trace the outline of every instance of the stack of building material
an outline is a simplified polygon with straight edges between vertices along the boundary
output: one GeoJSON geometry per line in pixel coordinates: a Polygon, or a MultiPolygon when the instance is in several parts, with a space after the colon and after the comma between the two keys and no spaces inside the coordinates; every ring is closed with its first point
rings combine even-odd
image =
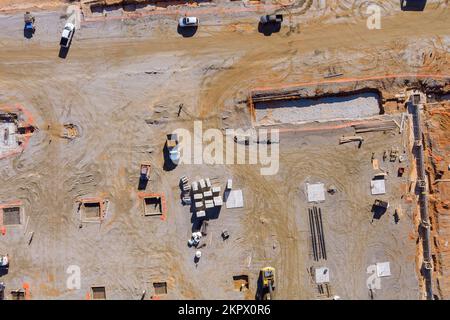
{"type": "Polygon", "coordinates": [[[360,136],[344,136],[339,139],[339,144],[342,144],[352,142],[362,142],[365,140],[360,136]]]}
{"type": "Polygon", "coordinates": [[[204,198],[208,200],[212,198],[213,196],[213,195],[212,191],[208,190],[203,193],[204,198]]]}
{"type": "Polygon", "coordinates": [[[189,182],[188,178],[186,176],[182,176],[180,179],[180,182],[183,184],[188,184],[189,182]]]}
{"type": "Polygon", "coordinates": [[[189,183],[189,179],[185,176],[182,176],[180,179],[180,184],[182,191],[182,200],[184,204],[188,205],[192,204],[191,203],[190,193],[191,187],[189,183]]]}
{"type": "Polygon", "coordinates": [[[322,213],[321,208],[315,207],[308,208],[308,212],[310,228],[311,240],[314,261],[319,261],[319,259],[327,259],[325,240],[323,228],[322,217],[322,213]]]}
{"type": "Polygon", "coordinates": [[[221,188],[217,186],[212,186],[211,182],[209,178],[205,178],[199,180],[192,183],[191,188],[193,196],[195,203],[196,216],[201,217],[205,216],[205,210],[220,206],[224,203],[220,194],[221,188]]]}
{"type": "Polygon", "coordinates": [[[204,208],[204,202],[202,201],[197,201],[196,200],[195,205],[196,210],[203,210],[204,208]]]}
{"type": "Polygon", "coordinates": [[[218,196],[220,194],[221,188],[219,187],[212,187],[212,188],[211,190],[214,196],[218,196]]]}
{"type": "Polygon", "coordinates": [[[206,209],[214,208],[214,204],[213,200],[205,200],[205,205],[206,209]]]}
{"type": "Polygon", "coordinates": [[[194,200],[197,201],[202,201],[203,199],[203,194],[201,193],[195,193],[194,196],[194,200]]]}
{"type": "Polygon", "coordinates": [[[216,196],[218,197],[213,197],[214,206],[218,207],[221,206],[222,206],[223,202],[222,197],[220,196],[216,196]]]}
{"type": "Polygon", "coordinates": [[[206,216],[206,212],[203,210],[198,211],[196,213],[196,217],[199,218],[204,217],[206,216]]]}
{"type": "Polygon", "coordinates": [[[204,179],[200,179],[199,182],[200,189],[202,190],[202,191],[206,189],[206,184],[204,179]]]}
{"type": "Polygon", "coordinates": [[[214,206],[218,207],[221,206],[222,206],[223,202],[221,195],[220,197],[221,188],[219,187],[213,187],[212,190],[214,206]]]}
{"type": "Polygon", "coordinates": [[[353,126],[354,129],[357,134],[362,133],[369,132],[382,131],[386,131],[393,130],[398,128],[396,124],[393,120],[387,120],[385,121],[373,121],[373,122],[354,125],[353,126]]]}

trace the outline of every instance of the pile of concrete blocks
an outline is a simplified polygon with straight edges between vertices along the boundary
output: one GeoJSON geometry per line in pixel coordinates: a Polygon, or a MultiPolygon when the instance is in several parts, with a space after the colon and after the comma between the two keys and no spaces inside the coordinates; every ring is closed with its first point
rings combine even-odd
{"type": "Polygon", "coordinates": [[[182,200],[185,205],[190,205],[191,203],[190,190],[191,192],[191,185],[189,184],[189,180],[186,176],[182,176],[180,179],[180,187],[182,190],[182,200]]]}
{"type": "Polygon", "coordinates": [[[223,202],[220,193],[222,189],[218,186],[213,187],[209,178],[202,179],[192,182],[191,188],[192,192],[193,199],[195,204],[196,218],[206,217],[206,210],[222,206],[223,202]]]}

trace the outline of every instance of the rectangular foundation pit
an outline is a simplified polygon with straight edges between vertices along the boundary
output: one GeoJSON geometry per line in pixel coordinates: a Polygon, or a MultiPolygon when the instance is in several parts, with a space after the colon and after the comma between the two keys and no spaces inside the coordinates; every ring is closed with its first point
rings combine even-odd
{"type": "Polygon", "coordinates": [[[238,276],[233,276],[234,290],[237,291],[245,291],[249,289],[249,279],[248,275],[236,275],[238,276]]]}
{"type": "Polygon", "coordinates": [[[163,295],[167,294],[167,283],[165,282],[154,282],[153,285],[154,291],[156,295],[163,295]]]}
{"type": "Polygon", "coordinates": [[[106,207],[106,201],[98,198],[87,198],[79,200],[79,210],[80,218],[82,222],[100,222],[104,219],[105,215],[106,207]]]}
{"type": "Polygon", "coordinates": [[[91,292],[93,301],[94,300],[106,300],[106,291],[105,287],[101,286],[94,286],[96,287],[91,287],[91,292]]]}
{"type": "Polygon", "coordinates": [[[149,196],[144,198],[143,201],[143,210],[144,216],[149,216],[162,215],[163,213],[162,204],[162,200],[161,196],[155,195],[153,196],[149,196]]]}
{"type": "Polygon", "coordinates": [[[100,211],[100,203],[96,202],[94,203],[85,203],[83,204],[84,208],[84,214],[86,218],[91,219],[99,219],[101,214],[100,211]]]}
{"type": "Polygon", "coordinates": [[[381,97],[377,91],[366,91],[352,92],[315,96],[302,96],[299,94],[288,93],[284,94],[280,93],[262,93],[254,94],[251,99],[251,109],[256,126],[287,124],[299,124],[318,121],[322,122],[344,120],[354,120],[367,118],[382,114],[381,97]]]}
{"type": "Polygon", "coordinates": [[[0,209],[0,213],[1,215],[0,220],[0,224],[7,226],[18,226],[23,224],[24,219],[22,210],[20,206],[8,206],[0,209]]]}

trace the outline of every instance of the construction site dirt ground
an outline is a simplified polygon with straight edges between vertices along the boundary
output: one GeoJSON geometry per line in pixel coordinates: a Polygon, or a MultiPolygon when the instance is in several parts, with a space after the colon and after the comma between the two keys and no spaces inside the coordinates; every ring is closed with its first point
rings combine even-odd
{"type": "MultiPolygon", "coordinates": [[[[177,31],[177,15],[154,15],[133,19],[105,19],[101,21],[82,21],[65,59],[59,57],[59,36],[67,18],[66,8],[36,13],[37,29],[32,39],[23,39],[23,13],[1,11],[0,20],[0,106],[21,105],[32,114],[37,128],[22,153],[0,160],[0,203],[19,203],[23,211],[22,226],[6,226],[6,235],[0,235],[0,253],[9,253],[10,269],[0,278],[10,292],[28,283],[32,299],[82,299],[92,297],[90,287],[105,286],[107,299],[140,299],[143,291],[155,296],[153,283],[167,282],[167,294],[160,299],[254,299],[259,269],[269,265],[276,268],[276,299],[314,299],[327,297],[319,294],[308,271],[310,267],[329,266],[331,294],[346,299],[370,299],[367,281],[371,275],[367,268],[377,263],[389,261],[392,275],[381,279],[381,288],[373,291],[374,299],[417,299],[422,297],[417,268],[417,236],[412,205],[403,200],[408,177],[396,177],[397,164],[382,161],[383,151],[398,146],[403,153],[406,133],[366,133],[360,150],[355,143],[339,145],[339,137],[353,134],[350,128],[321,131],[298,131],[305,126],[290,126],[280,134],[280,162],[278,175],[262,176],[258,165],[180,165],[170,171],[165,171],[163,150],[167,134],[178,128],[193,129],[194,120],[202,120],[203,129],[248,128],[252,122],[245,100],[253,88],[290,85],[323,80],[333,66],[347,78],[365,78],[399,74],[448,75],[450,38],[448,32],[449,11],[447,2],[429,1],[424,12],[405,12],[400,10],[398,1],[382,1],[383,14],[381,30],[368,30],[362,8],[366,1],[312,1],[306,9],[289,17],[279,32],[267,37],[258,32],[258,18],[266,11],[263,5],[254,10],[223,13],[219,10],[200,14],[201,25],[194,37],[184,38],[177,31]],[[202,256],[197,266],[194,262],[195,249],[186,246],[192,232],[191,211],[181,204],[179,180],[184,174],[192,180],[206,177],[224,189],[227,179],[233,178],[233,188],[243,190],[244,208],[222,209],[218,218],[210,221],[202,256]],[[337,192],[321,204],[328,258],[324,261],[313,262],[305,190],[306,182],[320,182],[336,186],[337,192]],[[139,165],[148,161],[153,165],[146,193],[164,193],[167,207],[165,216],[146,217],[142,215],[142,200],[138,192],[139,165]],[[377,197],[370,195],[370,181],[376,172],[371,165],[372,152],[390,173],[386,181],[387,195],[380,196],[392,206],[379,220],[372,220],[371,206],[377,197]],[[103,223],[80,223],[77,200],[93,197],[108,201],[103,223]],[[71,266],[80,266],[81,289],[68,289],[71,266]],[[235,291],[232,276],[249,275],[249,291],[235,291]],[[76,125],[79,134],[73,139],[62,138],[65,123],[76,125]],[[394,222],[393,209],[402,204],[404,214],[398,223],[394,222]],[[220,236],[223,229],[229,230],[230,238],[224,242],[220,236]],[[30,232],[34,232],[32,241],[28,245],[30,232]]],[[[408,170],[412,161],[408,145],[406,151],[408,170]]]]}

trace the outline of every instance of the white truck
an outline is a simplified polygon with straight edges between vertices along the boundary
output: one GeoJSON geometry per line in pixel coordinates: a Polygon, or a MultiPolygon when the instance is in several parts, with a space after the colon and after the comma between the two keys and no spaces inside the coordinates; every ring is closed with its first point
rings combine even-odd
{"type": "Polygon", "coordinates": [[[282,23],[283,21],[283,15],[281,14],[275,14],[271,15],[267,15],[261,16],[260,21],[261,24],[278,23],[282,23]]]}
{"type": "Polygon", "coordinates": [[[0,268],[8,268],[9,266],[9,261],[7,253],[6,255],[0,255],[0,268]]]}
{"type": "Polygon", "coordinates": [[[197,27],[199,23],[199,21],[197,17],[183,17],[179,19],[179,26],[182,27],[197,27]]]}
{"type": "Polygon", "coordinates": [[[60,46],[64,48],[68,48],[69,47],[74,34],[75,28],[74,24],[67,22],[63,30],[60,42],[60,46]]]}
{"type": "Polygon", "coordinates": [[[178,135],[176,134],[171,134],[167,135],[167,148],[169,153],[169,157],[173,164],[177,165],[180,158],[180,153],[178,143],[178,135]]]}

